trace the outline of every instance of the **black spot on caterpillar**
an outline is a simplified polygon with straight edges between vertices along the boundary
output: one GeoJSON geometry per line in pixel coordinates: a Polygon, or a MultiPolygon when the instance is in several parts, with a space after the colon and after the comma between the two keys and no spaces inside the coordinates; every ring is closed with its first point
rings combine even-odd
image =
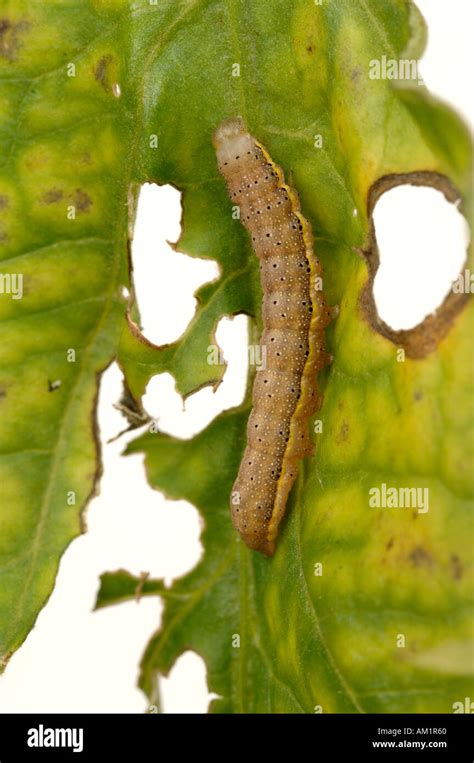
{"type": "Polygon", "coordinates": [[[250,234],[255,253],[259,259],[263,294],[262,316],[264,326],[259,345],[266,350],[267,366],[256,374],[253,390],[253,407],[247,426],[247,444],[231,496],[232,522],[248,546],[270,556],[275,552],[275,541],[290,490],[296,478],[300,459],[313,452],[308,430],[308,419],[322,403],[315,376],[331,359],[325,351],[324,329],[338,309],[328,307],[321,288],[322,268],[313,250],[313,239],[310,226],[301,213],[297,192],[285,183],[282,170],[273,161],[264,147],[249,134],[241,118],[233,118],[219,127],[213,137],[220,172],[225,178],[231,200],[239,205],[243,224],[250,234]]]}

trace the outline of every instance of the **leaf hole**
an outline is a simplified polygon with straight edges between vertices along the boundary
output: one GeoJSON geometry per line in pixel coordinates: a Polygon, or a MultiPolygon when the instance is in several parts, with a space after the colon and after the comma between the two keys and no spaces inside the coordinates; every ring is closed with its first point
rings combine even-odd
{"type": "Polygon", "coordinates": [[[463,267],[469,240],[469,230],[466,220],[457,208],[456,204],[449,201],[442,192],[432,187],[408,185],[404,184],[387,191],[379,198],[374,209],[373,215],[380,265],[374,278],[373,293],[378,315],[393,330],[410,329],[421,323],[423,319],[441,306],[445,298],[453,290],[453,284],[463,267]]]}

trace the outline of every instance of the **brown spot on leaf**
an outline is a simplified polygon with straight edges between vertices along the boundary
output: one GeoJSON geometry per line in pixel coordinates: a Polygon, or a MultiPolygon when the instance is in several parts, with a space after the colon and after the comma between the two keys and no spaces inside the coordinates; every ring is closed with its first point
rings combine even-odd
{"type": "Polygon", "coordinates": [[[75,207],[78,212],[87,212],[92,204],[92,200],[86,192],[81,189],[76,189],[75,193],[73,197],[73,203],[75,207]]]}
{"type": "Polygon", "coordinates": [[[79,158],[80,163],[86,165],[90,165],[91,163],[91,156],[89,152],[84,152],[79,158]]]}
{"type": "Polygon", "coordinates": [[[387,543],[386,546],[386,550],[390,550],[393,546],[394,544],[394,539],[392,536],[387,543]]]}
{"type": "Polygon", "coordinates": [[[345,419],[342,423],[340,430],[337,436],[336,437],[336,442],[340,443],[345,442],[348,440],[349,425],[347,421],[345,419]]]}
{"type": "Polygon", "coordinates": [[[49,205],[57,202],[63,198],[63,190],[56,188],[52,188],[46,192],[41,199],[43,203],[49,205]]]}
{"type": "Polygon", "coordinates": [[[9,201],[8,197],[4,195],[0,195],[0,210],[4,209],[8,207],[9,201]]]}
{"type": "Polygon", "coordinates": [[[23,20],[16,23],[7,18],[0,18],[0,56],[10,61],[14,60],[18,51],[21,46],[21,33],[23,32],[30,26],[29,23],[23,20]]]}
{"type": "Polygon", "coordinates": [[[113,59],[112,55],[109,54],[102,57],[98,62],[95,68],[94,72],[94,76],[96,80],[100,83],[105,90],[109,90],[107,71],[108,68],[113,59]]]}
{"type": "Polygon", "coordinates": [[[458,580],[462,579],[464,569],[460,559],[457,554],[451,554],[450,560],[450,564],[451,572],[453,579],[458,580]]]}
{"type": "MultiPolygon", "coordinates": [[[[393,174],[382,177],[372,185],[367,198],[367,213],[369,221],[369,233],[361,253],[366,259],[368,267],[368,280],[360,295],[360,307],[365,318],[374,329],[391,341],[398,347],[403,347],[408,357],[415,359],[422,358],[435,350],[440,342],[447,336],[458,316],[465,307],[472,295],[468,293],[456,293],[451,290],[440,307],[412,329],[395,331],[378,316],[373,293],[373,284],[380,263],[373,217],[374,208],[381,195],[391,189],[404,184],[432,187],[442,192],[447,200],[452,203],[458,202],[460,198],[459,192],[447,177],[441,174],[429,171],[420,171],[406,174],[393,174]]],[[[462,204],[458,207],[462,213],[462,204]]],[[[462,273],[465,267],[463,263],[462,273]]]]}
{"type": "Polygon", "coordinates": [[[409,555],[409,559],[415,567],[427,566],[431,566],[434,562],[432,556],[422,547],[420,546],[413,549],[409,555]]]}
{"type": "Polygon", "coordinates": [[[420,390],[415,390],[415,391],[413,396],[415,401],[420,401],[424,396],[422,391],[420,390]]]}
{"type": "Polygon", "coordinates": [[[4,399],[6,397],[6,393],[7,394],[5,389],[0,387],[0,400],[4,399]]]}

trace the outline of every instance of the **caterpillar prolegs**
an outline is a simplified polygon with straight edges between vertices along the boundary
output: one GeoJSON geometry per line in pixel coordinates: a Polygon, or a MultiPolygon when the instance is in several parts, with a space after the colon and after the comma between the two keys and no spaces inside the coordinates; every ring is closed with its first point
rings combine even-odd
{"type": "Polygon", "coordinates": [[[273,555],[278,528],[284,514],[288,495],[297,475],[299,460],[313,452],[308,430],[308,420],[322,403],[315,376],[331,359],[325,350],[324,329],[337,312],[337,308],[328,308],[322,289],[322,267],[314,253],[312,232],[309,224],[302,215],[296,191],[286,184],[281,168],[275,164],[264,147],[249,134],[241,118],[234,118],[219,126],[213,137],[220,172],[225,178],[231,200],[240,207],[240,219],[250,234],[255,253],[259,259],[263,293],[262,316],[264,329],[259,343],[266,352],[266,368],[257,372],[253,389],[253,407],[247,426],[247,444],[231,496],[231,510],[233,523],[247,545],[269,556],[273,555]]]}

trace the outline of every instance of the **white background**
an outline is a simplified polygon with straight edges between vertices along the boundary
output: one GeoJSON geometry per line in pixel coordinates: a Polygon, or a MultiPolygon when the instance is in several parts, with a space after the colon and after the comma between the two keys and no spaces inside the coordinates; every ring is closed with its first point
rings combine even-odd
{"type": "MultiPolygon", "coordinates": [[[[148,702],[135,686],[140,655],[159,622],[161,606],[158,600],[147,599],[92,613],[101,571],[125,568],[136,574],[144,571],[168,581],[192,568],[200,557],[200,523],[196,510],[184,501],[170,502],[146,485],[141,455],[120,458],[127,438],[107,444],[126,424],[111,404],[120,397],[120,374],[114,365],[103,377],[99,409],[104,465],[100,496],[91,502],[87,517],[89,533],[74,541],[64,556],[54,592],[24,645],[13,657],[0,683],[0,712],[144,712],[148,702]]],[[[440,303],[464,261],[467,232],[462,217],[435,192],[427,189],[397,189],[381,198],[375,216],[382,263],[375,287],[378,309],[385,320],[396,328],[413,326],[440,303]]],[[[173,252],[165,242],[179,237],[179,194],[174,189],[150,187],[141,197],[133,254],[138,295],[146,336],[158,344],[178,338],[192,316],[196,304],[192,296],[198,285],[218,275],[214,263],[194,260],[173,252]]],[[[430,29],[428,49],[420,68],[428,88],[457,107],[472,124],[473,102],[470,75],[474,69],[472,34],[474,16],[472,0],[417,0],[430,29]]],[[[152,380],[144,402],[150,414],[159,419],[161,429],[186,438],[203,428],[221,410],[241,402],[246,370],[246,318],[241,317],[220,322],[218,338],[229,364],[225,379],[216,394],[204,389],[187,400],[185,412],[168,374],[152,380]]],[[[165,712],[205,712],[208,701],[204,666],[200,658],[190,652],[179,659],[169,678],[161,683],[165,712]]]]}

